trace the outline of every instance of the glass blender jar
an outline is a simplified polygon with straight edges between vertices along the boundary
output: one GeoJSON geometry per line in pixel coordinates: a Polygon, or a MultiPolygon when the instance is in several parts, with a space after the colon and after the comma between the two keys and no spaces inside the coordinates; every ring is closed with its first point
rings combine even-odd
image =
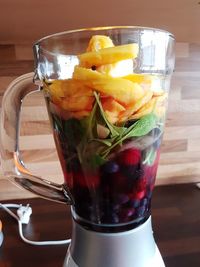
{"type": "Polygon", "coordinates": [[[2,162],[2,169],[5,176],[24,188],[45,198],[71,205],[73,224],[72,241],[64,265],[70,267],[74,266],[85,267],[91,266],[106,267],[123,267],[165,266],[153,238],[151,224],[151,198],[155,182],[160,153],[160,146],[163,134],[171,76],[174,66],[174,36],[165,31],[151,28],[123,26],[85,29],[60,33],[48,36],[40,40],[34,45],[35,64],[35,73],[25,74],[12,82],[4,95],[1,118],[1,125],[0,146],[2,162]],[[21,104],[25,95],[39,90],[43,91],[59,159],[62,167],[64,178],[64,183],[59,185],[34,175],[27,170],[20,156],[18,139],[21,104]]]}

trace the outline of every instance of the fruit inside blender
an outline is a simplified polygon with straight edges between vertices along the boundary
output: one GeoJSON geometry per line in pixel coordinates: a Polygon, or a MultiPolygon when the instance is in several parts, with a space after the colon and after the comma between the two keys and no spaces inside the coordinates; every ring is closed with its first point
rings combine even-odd
{"type": "Polygon", "coordinates": [[[79,63],[75,68],[71,78],[60,80],[44,80],[44,91],[58,154],[62,167],[66,185],[71,193],[74,203],[72,210],[74,219],[89,229],[111,232],[132,229],[143,223],[150,215],[151,197],[155,182],[160,153],[160,146],[163,133],[167,96],[164,79],[161,75],[141,73],[135,73],[134,68],[139,52],[138,44],[131,44],[115,46],[108,36],[98,35],[91,38],[86,52],[78,55],[79,63]]]}

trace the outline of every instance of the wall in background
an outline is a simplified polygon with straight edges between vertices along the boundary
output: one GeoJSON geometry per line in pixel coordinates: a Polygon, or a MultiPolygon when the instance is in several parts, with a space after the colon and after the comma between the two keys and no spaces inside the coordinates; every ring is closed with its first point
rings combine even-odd
{"type": "Polygon", "coordinates": [[[136,25],[163,28],[175,34],[177,41],[182,42],[200,42],[200,5],[198,0],[153,0],[149,1],[145,0],[125,0],[121,1],[111,0],[100,0],[102,1],[88,0],[83,1],[79,0],[68,1],[68,0],[5,0],[0,0],[0,43],[29,43],[42,37],[49,34],[70,29],[95,26],[118,25],[136,25]]]}

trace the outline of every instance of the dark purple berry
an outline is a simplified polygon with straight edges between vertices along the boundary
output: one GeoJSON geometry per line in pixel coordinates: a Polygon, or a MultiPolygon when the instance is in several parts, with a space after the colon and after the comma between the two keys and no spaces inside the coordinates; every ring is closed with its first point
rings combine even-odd
{"type": "Polygon", "coordinates": [[[142,169],[137,169],[137,166],[133,165],[131,166],[124,166],[122,170],[122,171],[126,177],[130,178],[128,179],[136,180],[143,176],[144,172],[142,169]]]}
{"type": "Polygon", "coordinates": [[[145,198],[141,200],[141,205],[146,206],[148,202],[147,198],[145,198]]]}
{"type": "Polygon", "coordinates": [[[147,196],[148,199],[151,199],[152,195],[152,191],[148,191],[146,196],[147,196]]]}
{"type": "Polygon", "coordinates": [[[110,174],[118,172],[119,168],[119,165],[116,163],[112,161],[109,161],[105,163],[102,167],[102,168],[105,173],[109,173],[110,174]]]}
{"type": "Polygon", "coordinates": [[[130,200],[130,206],[134,207],[135,208],[139,207],[140,206],[140,202],[142,202],[138,199],[134,199],[136,200],[130,200]]]}
{"type": "Polygon", "coordinates": [[[129,221],[131,216],[133,216],[135,213],[135,209],[133,208],[124,208],[124,209],[120,211],[119,216],[122,221],[125,222],[129,221]]]}
{"type": "Polygon", "coordinates": [[[144,215],[146,209],[145,206],[142,206],[138,208],[137,211],[137,215],[140,217],[144,215]]]}
{"type": "Polygon", "coordinates": [[[127,214],[127,218],[128,217],[132,216],[135,212],[135,209],[131,208],[133,209],[128,209],[126,210],[127,214]]]}

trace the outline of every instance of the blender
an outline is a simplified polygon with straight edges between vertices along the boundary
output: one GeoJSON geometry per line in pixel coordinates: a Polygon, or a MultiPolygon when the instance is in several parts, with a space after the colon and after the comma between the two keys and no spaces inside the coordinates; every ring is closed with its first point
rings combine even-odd
{"type": "Polygon", "coordinates": [[[174,36],[168,32],[159,29],[128,26],[120,27],[107,27],[83,29],[59,33],[43,38],[34,44],[35,72],[22,75],[12,82],[5,93],[2,106],[0,135],[1,169],[4,175],[18,185],[44,198],[66,204],[70,204],[73,224],[72,239],[63,266],[68,267],[152,267],[163,267],[164,263],[154,240],[151,223],[151,201],[160,154],[160,146],[163,134],[171,77],[174,66],[174,36]],[[64,183],[60,185],[32,174],[25,166],[20,156],[19,143],[20,115],[22,100],[27,95],[41,90],[43,91],[58,155],[64,176],[64,183]]]}

